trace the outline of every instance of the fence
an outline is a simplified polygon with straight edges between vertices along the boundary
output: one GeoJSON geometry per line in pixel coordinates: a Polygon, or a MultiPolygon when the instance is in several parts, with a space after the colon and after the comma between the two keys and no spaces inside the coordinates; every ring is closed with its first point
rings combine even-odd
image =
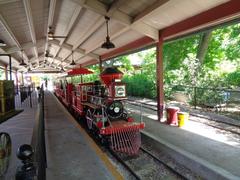
{"type": "Polygon", "coordinates": [[[24,108],[27,107],[31,107],[29,108],[36,107],[38,104],[38,93],[35,89],[34,86],[30,85],[28,86],[20,86],[18,89],[16,86],[15,91],[15,108],[18,109],[24,108]]]}
{"type": "Polygon", "coordinates": [[[45,132],[44,105],[44,93],[43,86],[42,86],[39,91],[39,106],[38,104],[39,114],[34,128],[32,142],[32,146],[35,152],[34,153],[34,159],[33,159],[36,165],[37,173],[36,175],[38,180],[45,180],[46,178],[46,169],[47,165],[46,156],[45,137],[45,132]]]}
{"type": "Polygon", "coordinates": [[[186,104],[194,107],[195,109],[198,108],[209,111],[209,110],[228,115],[240,119],[240,90],[236,90],[224,88],[219,88],[199,87],[195,86],[179,85],[171,85],[173,86],[168,86],[166,92],[165,97],[167,97],[167,99],[172,100],[186,104]]]}

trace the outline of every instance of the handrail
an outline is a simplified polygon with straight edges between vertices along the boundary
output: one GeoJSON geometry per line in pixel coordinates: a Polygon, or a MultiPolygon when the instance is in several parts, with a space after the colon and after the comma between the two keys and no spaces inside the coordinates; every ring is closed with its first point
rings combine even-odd
{"type": "Polygon", "coordinates": [[[32,145],[35,152],[34,151],[34,156],[33,160],[36,165],[36,176],[38,180],[45,180],[46,178],[46,174],[47,162],[46,155],[45,136],[45,127],[44,108],[44,95],[43,84],[39,90],[39,103],[38,107],[39,113],[33,135],[33,141],[32,145]]]}

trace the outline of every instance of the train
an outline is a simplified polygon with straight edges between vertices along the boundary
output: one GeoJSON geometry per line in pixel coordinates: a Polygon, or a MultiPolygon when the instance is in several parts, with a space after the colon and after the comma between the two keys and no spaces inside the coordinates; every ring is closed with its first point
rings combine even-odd
{"type": "Polygon", "coordinates": [[[75,85],[66,81],[61,80],[55,84],[54,92],[58,99],[76,116],[86,125],[87,129],[104,142],[114,151],[129,154],[137,154],[141,144],[141,139],[140,130],[145,128],[145,122],[136,122],[134,118],[128,112],[125,107],[124,102],[127,98],[126,89],[126,84],[122,82],[123,73],[115,67],[106,67],[100,74],[100,81],[81,83],[75,85]]]}

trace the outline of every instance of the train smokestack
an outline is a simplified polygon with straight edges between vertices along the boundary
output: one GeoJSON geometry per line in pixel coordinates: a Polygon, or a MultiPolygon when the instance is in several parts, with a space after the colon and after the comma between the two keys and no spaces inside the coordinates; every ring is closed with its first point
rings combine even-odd
{"type": "Polygon", "coordinates": [[[123,75],[123,73],[115,67],[108,67],[106,68],[105,68],[103,72],[100,75],[100,77],[103,82],[106,86],[109,86],[113,81],[114,83],[116,79],[122,79],[123,75]]]}

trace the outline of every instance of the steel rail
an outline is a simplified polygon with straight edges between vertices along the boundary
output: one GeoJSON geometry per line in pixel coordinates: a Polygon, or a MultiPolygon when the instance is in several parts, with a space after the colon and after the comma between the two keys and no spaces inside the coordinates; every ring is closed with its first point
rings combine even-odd
{"type": "Polygon", "coordinates": [[[131,174],[133,176],[138,180],[139,180],[143,179],[138,175],[137,174],[123,159],[118,156],[116,152],[115,152],[109,148],[108,149],[109,151],[112,156],[126,168],[131,174]]]}
{"type": "Polygon", "coordinates": [[[173,167],[169,166],[169,165],[158,158],[153,154],[149,151],[142,147],[140,147],[140,151],[141,150],[145,153],[152,157],[153,159],[162,164],[166,167],[167,167],[167,169],[181,177],[181,178],[186,179],[188,179],[186,177],[179,172],[174,169],[173,167]]]}

